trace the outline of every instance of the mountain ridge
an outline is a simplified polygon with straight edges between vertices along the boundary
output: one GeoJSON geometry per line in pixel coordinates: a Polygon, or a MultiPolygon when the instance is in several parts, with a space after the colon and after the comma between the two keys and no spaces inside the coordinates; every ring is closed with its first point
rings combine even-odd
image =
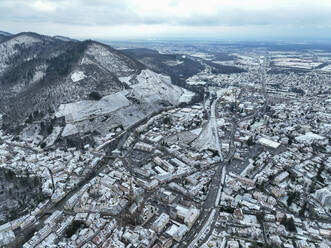
{"type": "Polygon", "coordinates": [[[4,113],[3,124],[3,129],[30,134],[23,137],[41,137],[36,140],[36,144],[46,143],[51,146],[59,137],[65,138],[95,132],[103,135],[107,135],[108,130],[119,127],[125,129],[153,113],[168,107],[190,102],[194,96],[193,93],[172,84],[171,77],[153,71],[135,59],[105,44],[93,40],[79,41],[68,41],[28,32],[24,32],[10,37],[7,41],[0,42],[0,111],[4,113]],[[54,122],[56,126],[57,134],[52,133],[54,122]],[[57,138],[49,140],[50,135],[57,138]]]}
{"type": "Polygon", "coordinates": [[[12,34],[4,31],[0,31],[0,42],[6,39],[7,37],[12,36],[12,34]]]}
{"type": "Polygon", "coordinates": [[[132,67],[135,69],[143,69],[144,67],[138,62],[133,61],[132,59],[121,56],[116,50],[98,42],[89,40],[81,42],[66,42],[55,40],[50,37],[28,32],[24,32],[10,37],[7,40],[0,43],[0,52],[3,54],[9,50],[9,56],[1,56],[5,65],[0,66],[0,88],[2,88],[2,99],[11,98],[16,99],[25,97],[31,92],[39,91],[49,85],[54,86],[59,83],[54,81],[65,81],[75,68],[81,66],[78,62],[85,56],[85,63],[89,64],[90,70],[94,69],[98,69],[99,73],[107,73],[113,85],[123,84],[114,77],[121,76],[122,73],[113,69],[111,72],[100,65],[96,67],[97,64],[87,58],[93,56],[93,48],[97,47],[104,52],[107,50],[116,57],[121,57],[124,61],[121,65],[128,64],[125,69],[132,67]]]}

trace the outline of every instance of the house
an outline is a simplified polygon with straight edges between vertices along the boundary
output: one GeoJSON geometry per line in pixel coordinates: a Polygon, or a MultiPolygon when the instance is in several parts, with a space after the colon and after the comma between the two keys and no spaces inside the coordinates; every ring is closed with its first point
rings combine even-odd
{"type": "Polygon", "coordinates": [[[11,230],[6,230],[8,231],[4,231],[0,232],[0,247],[5,247],[9,244],[15,240],[15,235],[13,231],[11,230]]]}
{"type": "Polygon", "coordinates": [[[244,216],[243,212],[241,208],[238,208],[234,210],[233,215],[236,219],[242,220],[244,217],[244,216]]]}
{"type": "Polygon", "coordinates": [[[227,242],[227,246],[225,247],[230,248],[239,248],[239,244],[238,241],[232,240],[231,240],[227,242]]]}
{"type": "Polygon", "coordinates": [[[153,149],[153,146],[146,143],[140,142],[138,142],[134,147],[134,149],[146,152],[150,152],[153,151],[154,147],[153,149]]]}
{"type": "Polygon", "coordinates": [[[146,190],[151,190],[157,187],[158,185],[158,181],[154,179],[154,180],[151,181],[145,184],[144,187],[146,190]]]}
{"type": "Polygon", "coordinates": [[[281,247],[282,242],[279,236],[277,235],[271,235],[270,238],[269,237],[271,243],[277,247],[281,247]]]}
{"type": "Polygon", "coordinates": [[[193,206],[192,206],[189,208],[179,205],[177,205],[175,209],[176,209],[177,213],[176,213],[178,218],[183,220],[184,222],[188,227],[189,228],[191,228],[199,216],[200,212],[201,211],[193,206]]]}
{"type": "Polygon", "coordinates": [[[138,244],[139,242],[139,234],[130,229],[126,229],[125,233],[123,235],[123,240],[124,240],[132,244],[138,244]]]}
{"type": "Polygon", "coordinates": [[[262,145],[268,147],[275,149],[277,149],[280,145],[280,143],[273,141],[273,140],[261,137],[262,138],[259,138],[257,142],[262,145]]]}
{"type": "Polygon", "coordinates": [[[285,195],[286,194],[285,190],[282,189],[278,187],[272,187],[271,190],[272,194],[277,198],[278,198],[285,195]]]}
{"type": "Polygon", "coordinates": [[[303,135],[301,135],[295,138],[296,141],[300,143],[307,144],[317,143],[322,145],[326,145],[328,143],[328,139],[327,138],[317,134],[310,132],[308,132],[303,135]]]}
{"type": "Polygon", "coordinates": [[[288,178],[289,174],[287,171],[285,171],[283,172],[277,176],[276,176],[274,180],[276,184],[277,183],[278,184],[282,182],[287,178],[288,178]]]}
{"type": "Polygon", "coordinates": [[[198,153],[189,152],[188,154],[188,158],[191,160],[195,161],[200,159],[201,155],[202,154],[198,153]]]}
{"type": "Polygon", "coordinates": [[[174,224],[165,232],[171,237],[178,242],[180,242],[185,234],[189,230],[186,225],[181,224],[177,223],[179,224],[174,224]]]}
{"type": "Polygon", "coordinates": [[[173,244],[173,240],[170,238],[164,237],[166,236],[163,236],[159,237],[159,238],[157,242],[153,247],[154,248],[170,248],[172,245],[173,244]]]}
{"type": "Polygon", "coordinates": [[[155,221],[152,225],[152,228],[155,232],[160,233],[162,232],[164,228],[168,223],[170,219],[169,215],[165,214],[166,213],[162,213],[155,221]]]}
{"type": "Polygon", "coordinates": [[[170,204],[176,199],[176,195],[170,191],[169,191],[162,189],[158,192],[157,193],[157,198],[168,204],[170,204]]]}
{"type": "Polygon", "coordinates": [[[331,230],[321,229],[319,231],[320,236],[322,236],[329,239],[331,238],[331,230]]]}
{"type": "Polygon", "coordinates": [[[329,209],[331,208],[331,186],[330,186],[323,188],[316,191],[315,194],[315,198],[321,203],[324,208],[329,209]]]}
{"type": "Polygon", "coordinates": [[[296,243],[297,247],[300,248],[310,248],[311,247],[306,240],[297,240],[296,243]]]}
{"type": "Polygon", "coordinates": [[[277,212],[276,215],[276,219],[278,222],[282,222],[285,216],[285,214],[280,212],[277,212]]]}

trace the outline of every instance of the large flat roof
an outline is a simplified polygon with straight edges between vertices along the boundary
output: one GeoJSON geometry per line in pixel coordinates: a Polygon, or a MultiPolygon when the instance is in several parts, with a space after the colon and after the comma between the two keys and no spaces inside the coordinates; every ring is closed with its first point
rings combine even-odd
{"type": "Polygon", "coordinates": [[[258,141],[258,143],[262,144],[262,145],[270,147],[276,149],[280,146],[280,143],[273,141],[269,139],[265,138],[261,137],[263,138],[259,138],[258,141]]]}

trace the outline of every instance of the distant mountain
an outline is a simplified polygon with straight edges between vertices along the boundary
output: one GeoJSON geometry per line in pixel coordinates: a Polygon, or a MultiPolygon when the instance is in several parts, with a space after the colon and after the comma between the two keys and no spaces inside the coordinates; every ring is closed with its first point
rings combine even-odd
{"type": "Polygon", "coordinates": [[[104,44],[94,41],[79,41],[65,40],[33,33],[21,33],[12,36],[4,41],[0,42],[0,110],[6,114],[4,128],[13,128],[23,123],[26,128],[30,122],[51,119],[65,118],[66,136],[82,132],[85,133],[97,129],[101,131],[110,126],[120,126],[125,129],[155,111],[160,110],[168,106],[175,106],[181,103],[190,101],[193,94],[179,87],[172,85],[169,77],[154,72],[141,63],[129,56],[104,44]],[[90,122],[93,118],[97,123],[90,122]]]}
{"type": "Polygon", "coordinates": [[[213,73],[218,74],[240,73],[246,71],[241,68],[233,66],[228,66],[214,63],[210,61],[181,54],[162,54],[155,50],[148,49],[144,48],[135,48],[131,49],[127,49],[121,50],[122,52],[135,59],[136,59],[149,68],[159,73],[164,73],[171,76],[173,83],[179,86],[189,89],[198,93],[202,90],[200,87],[187,85],[185,80],[200,72],[205,68],[202,64],[208,65],[211,69],[213,73]]]}
{"type": "Polygon", "coordinates": [[[133,49],[129,49],[121,50],[123,53],[139,61],[146,66],[159,73],[164,73],[171,76],[173,83],[180,86],[185,87],[186,79],[200,72],[204,69],[203,65],[199,62],[192,59],[185,55],[177,54],[161,54],[155,50],[143,48],[135,48],[133,49]]]}
{"type": "Polygon", "coordinates": [[[0,30],[0,35],[7,36],[11,36],[12,34],[7,32],[1,31],[0,30]]]}
{"type": "Polygon", "coordinates": [[[0,42],[6,39],[10,36],[11,36],[13,35],[7,32],[1,31],[0,32],[0,42]]]}
{"type": "Polygon", "coordinates": [[[56,35],[58,36],[53,36],[53,38],[58,39],[64,41],[79,41],[68,37],[62,36],[56,35]]]}

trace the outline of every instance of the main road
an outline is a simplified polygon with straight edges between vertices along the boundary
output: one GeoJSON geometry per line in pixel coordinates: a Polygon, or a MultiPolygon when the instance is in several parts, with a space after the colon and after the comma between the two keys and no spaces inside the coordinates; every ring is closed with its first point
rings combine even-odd
{"type": "MultiPolygon", "coordinates": [[[[203,206],[203,210],[201,215],[199,219],[200,222],[192,228],[186,240],[192,240],[187,247],[191,248],[195,247],[199,247],[201,243],[204,243],[212,233],[215,226],[220,209],[219,206],[227,172],[227,165],[233,157],[234,153],[234,136],[238,125],[238,121],[236,118],[233,120],[233,124],[231,132],[231,137],[229,153],[224,160],[221,150],[221,143],[219,139],[217,128],[216,107],[220,97],[219,97],[213,101],[211,106],[209,122],[206,126],[207,129],[209,124],[212,129],[212,134],[216,139],[216,147],[221,159],[220,163],[212,180],[211,186],[206,200],[203,206]]],[[[262,79],[262,86],[263,94],[265,99],[264,104],[261,111],[265,114],[269,101],[268,95],[266,89],[266,66],[267,62],[267,59],[260,64],[262,79]]],[[[249,116],[248,118],[252,118],[257,115],[256,111],[253,116],[249,116]]]]}
{"type": "Polygon", "coordinates": [[[204,202],[202,212],[197,222],[190,231],[185,240],[189,241],[192,240],[187,246],[187,247],[191,248],[199,246],[199,240],[205,239],[206,234],[210,234],[215,225],[219,211],[218,207],[222,192],[225,181],[225,176],[227,172],[226,166],[223,160],[223,157],[221,149],[221,143],[219,139],[216,114],[217,108],[217,104],[219,101],[220,97],[217,97],[212,103],[210,111],[210,116],[208,125],[206,125],[206,129],[210,125],[212,130],[212,134],[216,139],[216,145],[218,153],[220,157],[220,162],[215,174],[212,180],[210,188],[207,197],[206,201],[204,202]]]}

